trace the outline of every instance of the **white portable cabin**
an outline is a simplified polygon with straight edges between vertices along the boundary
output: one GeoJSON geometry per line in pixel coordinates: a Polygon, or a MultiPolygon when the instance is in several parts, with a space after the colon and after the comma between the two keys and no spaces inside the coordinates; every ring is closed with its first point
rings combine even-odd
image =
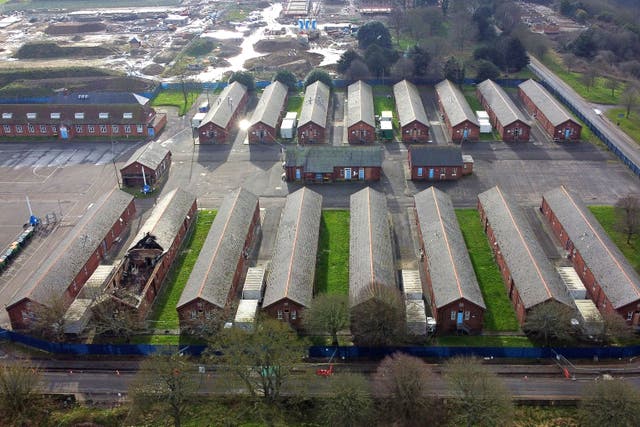
{"type": "Polygon", "coordinates": [[[384,122],[387,121],[391,122],[393,119],[393,112],[391,111],[382,111],[380,117],[380,122],[384,122]]]}
{"type": "Polygon", "coordinates": [[[406,316],[407,334],[415,336],[427,336],[427,318],[425,308],[424,300],[406,300],[406,316]]]}
{"type": "Polygon", "coordinates": [[[482,110],[478,111],[475,111],[476,116],[478,120],[489,120],[489,116],[487,112],[482,110]]]}
{"type": "Polygon", "coordinates": [[[64,316],[63,330],[65,334],[72,334],[77,335],[82,333],[85,329],[91,317],[92,312],[91,312],[90,308],[93,301],[90,299],[80,298],[76,298],[67,310],[64,316]]]}
{"type": "Polygon", "coordinates": [[[256,300],[261,301],[263,296],[264,289],[265,283],[265,269],[257,267],[250,267],[247,272],[242,291],[242,299],[247,300],[256,300]]]}
{"type": "Polygon", "coordinates": [[[294,125],[297,120],[297,115],[298,113],[294,111],[289,111],[291,112],[287,112],[284,118],[287,119],[293,119],[294,121],[294,125]]]}
{"type": "Polygon", "coordinates": [[[582,300],[587,299],[586,293],[586,289],[580,278],[577,273],[573,267],[557,267],[557,270],[561,278],[569,293],[574,300],[582,300]]]}
{"type": "Polygon", "coordinates": [[[418,270],[402,270],[402,283],[405,299],[406,300],[422,300],[423,296],[423,292],[421,280],[418,270]]]}
{"type": "Polygon", "coordinates": [[[487,119],[480,119],[478,121],[480,133],[491,133],[492,131],[492,127],[490,121],[487,119]]]}
{"type": "Polygon", "coordinates": [[[577,310],[578,321],[584,333],[589,336],[596,336],[601,335],[604,331],[604,321],[601,314],[592,300],[588,299],[578,299],[574,300],[577,310]]]}
{"type": "Polygon", "coordinates": [[[207,113],[205,112],[198,112],[193,116],[191,124],[192,128],[195,129],[199,128],[207,113]]]}
{"type": "Polygon", "coordinates": [[[248,300],[242,298],[239,302],[235,318],[233,323],[235,327],[249,331],[253,331],[255,324],[256,316],[258,308],[258,300],[256,299],[248,300]]]}
{"type": "Polygon", "coordinates": [[[95,299],[100,296],[108,285],[119,265],[119,263],[112,265],[99,265],[86,282],[77,298],[95,299]]]}

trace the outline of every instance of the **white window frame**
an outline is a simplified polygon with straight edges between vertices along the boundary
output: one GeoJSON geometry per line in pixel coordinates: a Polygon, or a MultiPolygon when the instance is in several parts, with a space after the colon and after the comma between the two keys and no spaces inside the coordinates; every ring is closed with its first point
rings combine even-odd
{"type": "Polygon", "coordinates": [[[101,134],[106,134],[108,132],[108,128],[107,125],[103,124],[102,124],[100,125],[99,126],[99,130],[101,134]]]}
{"type": "Polygon", "coordinates": [[[16,133],[18,133],[22,134],[23,132],[23,126],[21,125],[16,125],[15,129],[16,133]]]}
{"type": "Polygon", "coordinates": [[[29,123],[27,126],[28,133],[33,133],[31,134],[35,133],[35,128],[33,124],[29,123]]]}
{"type": "Polygon", "coordinates": [[[82,133],[83,131],[83,126],[81,125],[75,125],[75,132],[78,133],[82,133]]]}
{"type": "Polygon", "coordinates": [[[95,126],[93,125],[88,125],[87,128],[88,133],[93,134],[95,133],[95,126]]]}
{"type": "Polygon", "coordinates": [[[279,309],[277,311],[277,318],[278,320],[282,320],[283,318],[283,310],[279,309]]]}
{"type": "Polygon", "coordinates": [[[142,125],[137,125],[137,133],[141,134],[144,133],[144,126],[142,125]]]}
{"type": "Polygon", "coordinates": [[[10,125],[5,125],[7,124],[3,125],[3,129],[5,133],[11,133],[11,129],[10,125]]]}
{"type": "Polygon", "coordinates": [[[31,113],[26,113],[26,116],[28,120],[35,120],[37,117],[37,113],[33,112],[29,112],[31,113]]]}
{"type": "Polygon", "coordinates": [[[46,125],[41,125],[39,126],[40,132],[40,133],[45,134],[47,133],[47,130],[46,125]]]}
{"type": "Polygon", "coordinates": [[[452,310],[451,311],[451,320],[456,320],[457,312],[458,311],[452,310]]]}
{"type": "Polygon", "coordinates": [[[85,113],[83,112],[77,112],[74,114],[74,118],[77,119],[81,120],[85,118],[85,113]]]}
{"type": "Polygon", "coordinates": [[[133,113],[131,112],[124,112],[122,116],[123,119],[132,119],[133,117],[133,113]]]}
{"type": "Polygon", "coordinates": [[[124,125],[124,131],[126,134],[130,134],[131,132],[131,125],[124,125]]]}
{"type": "Polygon", "coordinates": [[[9,112],[4,112],[6,113],[2,113],[2,119],[12,119],[13,115],[13,113],[9,112]]]}
{"type": "Polygon", "coordinates": [[[108,119],[109,117],[109,113],[107,112],[100,112],[98,116],[99,119],[108,119]]]}
{"type": "Polygon", "coordinates": [[[119,133],[119,125],[112,125],[111,132],[114,133],[119,133]]]}
{"type": "Polygon", "coordinates": [[[61,117],[61,113],[59,112],[53,112],[51,113],[50,114],[50,119],[60,119],[61,117]]]}

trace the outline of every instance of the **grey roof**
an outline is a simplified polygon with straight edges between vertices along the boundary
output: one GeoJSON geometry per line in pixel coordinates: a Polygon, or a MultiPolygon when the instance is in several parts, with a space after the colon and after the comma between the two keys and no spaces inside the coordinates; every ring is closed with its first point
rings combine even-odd
{"type": "Polygon", "coordinates": [[[429,127],[429,123],[418,89],[412,83],[406,80],[403,80],[395,84],[393,88],[398,116],[401,126],[409,124],[412,122],[416,121],[429,127]]]}
{"type": "Polygon", "coordinates": [[[249,124],[254,125],[261,122],[271,127],[275,128],[276,126],[285,102],[288,91],[287,86],[278,81],[274,81],[264,91],[254,111],[249,124]]]}
{"type": "Polygon", "coordinates": [[[20,289],[13,295],[9,307],[26,298],[46,306],[52,297],[62,295],[101,244],[107,234],[133,200],[133,196],[119,190],[115,189],[101,197],[88,209],[79,221],[50,255],[35,271],[20,289]]]}
{"type": "Polygon", "coordinates": [[[546,257],[526,219],[521,212],[517,205],[496,186],[478,195],[479,200],[494,234],[498,247],[509,269],[515,286],[527,310],[539,304],[550,300],[554,300],[571,306],[571,300],[558,274],[546,257]]]}
{"type": "Polygon", "coordinates": [[[315,123],[323,128],[326,127],[330,91],[330,87],[319,81],[317,81],[306,88],[305,94],[298,124],[298,126],[301,126],[311,122],[315,123]]]}
{"type": "Polygon", "coordinates": [[[176,188],[162,198],[153,209],[150,215],[138,232],[131,245],[128,250],[132,249],[148,234],[154,236],[156,241],[162,248],[165,253],[170,248],[182,225],[191,207],[197,198],[193,195],[180,188],[176,188]]]}
{"type": "Polygon", "coordinates": [[[599,284],[612,305],[616,309],[640,300],[640,278],[621,252],[610,239],[605,231],[590,211],[578,197],[562,186],[543,194],[543,197],[566,232],[568,236],[599,284]]]}
{"type": "Polygon", "coordinates": [[[349,265],[349,299],[351,308],[366,301],[366,291],[372,283],[396,288],[396,275],[386,198],[384,194],[367,187],[351,195],[350,202],[350,242],[349,265]]]}
{"type": "Polygon", "coordinates": [[[462,166],[463,162],[461,150],[459,146],[451,145],[414,145],[409,148],[409,155],[411,159],[411,164],[415,166],[462,166]]]}
{"type": "Polygon", "coordinates": [[[210,122],[213,123],[221,128],[226,128],[228,125],[241,100],[247,94],[247,87],[236,81],[225,87],[216,100],[201,122],[201,126],[210,122]]]}
{"type": "Polygon", "coordinates": [[[448,80],[444,80],[435,86],[436,91],[451,126],[455,126],[466,121],[468,121],[477,126],[479,126],[477,119],[475,115],[463,94],[453,83],[448,80]]]}
{"type": "Polygon", "coordinates": [[[243,188],[239,188],[227,196],[220,207],[178,303],[177,308],[200,298],[221,308],[225,307],[229,293],[233,285],[233,280],[239,260],[243,255],[243,247],[251,226],[255,210],[258,206],[258,197],[243,188]]]}
{"type": "Polygon", "coordinates": [[[371,86],[361,80],[348,86],[347,113],[348,127],[358,123],[363,122],[371,126],[375,127],[374,109],[373,100],[373,94],[371,86]]]}
{"type": "Polygon", "coordinates": [[[299,166],[303,167],[306,172],[323,173],[333,172],[333,168],[341,166],[366,167],[381,167],[383,160],[383,149],[381,145],[367,146],[326,146],[302,146],[290,147],[285,149],[285,161],[286,167],[299,166]]]}
{"type": "Polygon", "coordinates": [[[322,203],[322,196],[305,187],[293,193],[288,195],[281,217],[269,273],[267,279],[263,307],[267,307],[286,298],[304,307],[310,306],[313,294],[315,271],[322,203]]]}
{"type": "Polygon", "coordinates": [[[170,154],[169,150],[156,142],[151,142],[141,147],[135,151],[121,170],[130,166],[134,163],[138,163],[151,169],[156,170],[168,154],[170,154]]]}
{"type": "Polygon", "coordinates": [[[536,106],[553,125],[557,126],[568,121],[576,122],[558,102],[540,84],[531,79],[519,84],[519,87],[531,100],[536,106]]]}
{"type": "Polygon", "coordinates": [[[504,90],[497,84],[491,80],[488,79],[477,85],[478,89],[496,116],[497,119],[504,127],[511,124],[518,120],[525,124],[529,124],[528,120],[515,104],[504,90]]]}
{"type": "Polygon", "coordinates": [[[433,293],[436,307],[443,307],[462,298],[482,308],[486,308],[466,246],[455,213],[451,199],[448,195],[434,187],[430,187],[414,196],[415,206],[418,223],[421,231],[424,250],[430,273],[433,293]]]}

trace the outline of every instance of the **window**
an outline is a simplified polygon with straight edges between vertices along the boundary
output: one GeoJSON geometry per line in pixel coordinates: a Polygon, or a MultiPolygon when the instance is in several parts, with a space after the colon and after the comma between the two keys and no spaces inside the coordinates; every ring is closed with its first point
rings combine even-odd
{"type": "Polygon", "coordinates": [[[47,131],[46,125],[41,125],[39,126],[40,132],[40,133],[45,134],[47,131]]]}
{"type": "Polygon", "coordinates": [[[126,134],[130,134],[131,132],[131,126],[129,125],[124,125],[124,131],[126,134]]]}
{"type": "Polygon", "coordinates": [[[457,311],[453,310],[451,312],[451,320],[456,320],[456,312],[457,311]]]}
{"type": "Polygon", "coordinates": [[[84,119],[85,117],[85,116],[84,112],[78,112],[74,114],[74,118],[77,119],[84,119]]]}
{"type": "Polygon", "coordinates": [[[12,119],[12,113],[8,112],[10,113],[2,113],[2,119],[12,119]]]}
{"type": "Polygon", "coordinates": [[[627,314],[627,320],[630,321],[632,320],[633,316],[633,311],[629,311],[627,314]]]}
{"type": "Polygon", "coordinates": [[[423,169],[424,168],[420,167],[417,169],[417,173],[418,177],[422,177],[423,175],[423,169]]]}
{"type": "Polygon", "coordinates": [[[83,126],[81,125],[76,125],[75,128],[76,133],[82,133],[83,131],[83,126]]]}
{"type": "Polygon", "coordinates": [[[131,119],[133,118],[133,114],[130,112],[124,112],[122,118],[125,119],[131,119]]]}
{"type": "Polygon", "coordinates": [[[292,310],[291,314],[291,318],[292,320],[296,320],[297,316],[297,312],[296,310],[292,310]]]}
{"type": "Polygon", "coordinates": [[[469,320],[470,318],[470,311],[465,311],[465,320],[469,320]]]}
{"type": "Polygon", "coordinates": [[[88,133],[93,134],[95,133],[95,126],[93,125],[88,125],[88,127],[87,125],[88,133]]]}
{"type": "Polygon", "coordinates": [[[3,125],[3,129],[5,133],[10,133],[11,131],[11,127],[8,125],[3,125]]]}
{"type": "Polygon", "coordinates": [[[210,311],[206,311],[205,313],[205,317],[207,320],[211,320],[213,317],[213,313],[210,311]]]}
{"type": "Polygon", "coordinates": [[[23,126],[21,125],[16,125],[16,132],[19,133],[23,133],[23,126]]]}
{"type": "Polygon", "coordinates": [[[454,167],[452,170],[452,176],[456,176],[457,174],[457,168],[454,167]]]}
{"type": "Polygon", "coordinates": [[[282,320],[283,318],[283,311],[281,310],[277,310],[277,318],[278,320],[282,320]]]}
{"type": "Polygon", "coordinates": [[[99,119],[108,119],[109,117],[109,113],[107,112],[100,112],[99,115],[99,119]]]}
{"type": "Polygon", "coordinates": [[[57,112],[54,112],[50,113],[50,118],[53,119],[60,119],[61,117],[61,113],[57,112]]]}
{"type": "Polygon", "coordinates": [[[35,129],[34,125],[30,124],[27,125],[28,129],[28,132],[31,133],[35,133],[35,129]]]}
{"type": "Polygon", "coordinates": [[[57,126],[55,125],[51,125],[51,128],[53,133],[57,133],[57,126]]]}
{"type": "Polygon", "coordinates": [[[99,125],[100,133],[105,134],[107,133],[107,125],[99,125]]]}
{"type": "Polygon", "coordinates": [[[197,314],[196,310],[192,310],[190,311],[191,319],[195,319],[197,318],[197,314]]]}
{"type": "Polygon", "coordinates": [[[32,120],[36,119],[37,117],[37,113],[31,112],[33,113],[26,113],[26,115],[27,119],[32,120]]]}
{"type": "Polygon", "coordinates": [[[119,133],[119,126],[117,125],[112,125],[112,133],[119,133]]]}
{"type": "Polygon", "coordinates": [[[144,132],[143,125],[137,125],[137,133],[141,134],[142,133],[144,132]]]}

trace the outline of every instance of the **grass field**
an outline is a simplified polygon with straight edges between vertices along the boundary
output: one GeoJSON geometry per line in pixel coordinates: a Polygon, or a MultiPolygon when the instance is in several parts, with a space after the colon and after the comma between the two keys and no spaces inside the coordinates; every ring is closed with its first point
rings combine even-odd
{"type": "Polygon", "coordinates": [[[329,210],[323,211],[321,221],[318,254],[318,259],[316,267],[316,288],[318,293],[331,293],[348,295],[349,266],[349,238],[350,230],[349,226],[350,212],[347,210],[329,210]]]}
{"type": "Polygon", "coordinates": [[[176,306],[200,252],[217,212],[213,210],[209,211],[199,211],[195,227],[187,243],[177,259],[163,288],[154,305],[152,313],[149,317],[149,320],[153,321],[156,329],[177,329],[179,325],[178,315],[176,310],[176,306]]]}
{"type": "Polygon", "coordinates": [[[482,347],[534,347],[534,344],[525,336],[470,336],[462,335],[460,336],[441,336],[436,339],[438,345],[443,346],[459,346],[482,347]]]}
{"type": "Polygon", "coordinates": [[[589,208],[599,222],[612,240],[621,251],[636,271],[640,273],[640,251],[637,250],[640,248],[640,236],[636,235],[631,239],[631,244],[626,244],[626,235],[615,230],[616,216],[614,206],[590,206],[589,208]]]}
{"type": "Polygon", "coordinates": [[[476,88],[473,86],[464,85],[461,89],[465,97],[471,108],[473,112],[477,111],[484,110],[481,104],[476,95],[476,88]]]}
{"type": "Polygon", "coordinates": [[[519,329],[519,325],[510,301],[505,290],[501,275],[482,228],[477,209],[457,209],[456,213],[482,293],[487,309],[484,316],[484,329],[492,331],[513,331],[519,329]]]}
{"type": "Polygon", "coordinates": [[[191,107],[199,95],[199,92],[189,91],[187,95],[187,103],[185,106],[183,91],[173,90],[160,92],[152,101],[151,106],[171,106],[179,108],[179,116],[183,116],[191,107]]]}
{"type": "Polygon", "coordinates": [[[621,118],[617,117],[621,114],[626,115],[626,108],[613,108],[606,112],[607,117],[614,123],[619,123],[620,128],[638,143],[640,144],[640,112],[632,111],[629,118],[623,117],[621,118]]]}
{"type": "Polygon", "coordinates": [[[302,97],[304,96],[297,95],[293,95],[288,97],[288,99],[286,109],[287,112],[292,112],[290,111],[297,112],[299,115],[301,110],[304,98],[302,97]]]}

